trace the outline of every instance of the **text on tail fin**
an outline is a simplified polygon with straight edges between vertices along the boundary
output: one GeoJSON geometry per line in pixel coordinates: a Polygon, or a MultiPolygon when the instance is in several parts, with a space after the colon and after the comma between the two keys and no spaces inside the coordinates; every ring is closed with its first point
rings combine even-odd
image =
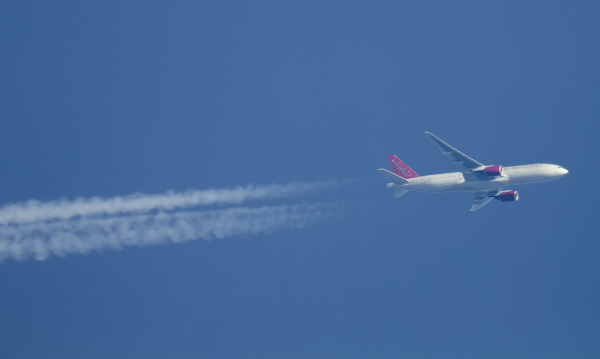
{"type": "Polygon", "coordinates": [[[399,176],[403,178],[408,179],[418,177],[420,176],[415,172],[397,157],[394,155],[389,155],[388,158],[392,166],[394,173],[399,176]]]}

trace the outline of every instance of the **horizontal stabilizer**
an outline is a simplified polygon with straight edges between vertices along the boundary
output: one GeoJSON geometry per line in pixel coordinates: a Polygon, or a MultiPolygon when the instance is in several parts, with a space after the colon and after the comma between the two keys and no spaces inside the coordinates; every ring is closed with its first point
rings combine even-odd
{"type": "Polygon", "coordinates": [[[379,173],[380,173],[387,179],[391,181],[396,184],[405,184],[409,183],[409,181],[385,169],[378,169],[379,173]]]}
{"type": "Polygon", "coordinates": [[[405,194],[408,190],[400,188],[396,188],[393,195],[393,198],[399,198],[405,194]]]}

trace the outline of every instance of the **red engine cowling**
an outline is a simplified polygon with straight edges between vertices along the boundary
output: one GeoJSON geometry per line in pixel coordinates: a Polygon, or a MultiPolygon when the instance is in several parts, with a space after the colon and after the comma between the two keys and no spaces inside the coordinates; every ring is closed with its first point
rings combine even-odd
{"type": "Polygon", "coordinates": [[[518,196],[518,192],[516,191],[507,191],[499,194],[498,197],[501,202],[506,202],[517,201],[519,197],[518,196]]]}
{"type": "Polygon", "coordinates": [[[496,166],[489,166],[484,169],[484,174],[488,176],[502,176],[503,174],[503,170],[502,166],[498,165],[494,165],[496,166]]]}

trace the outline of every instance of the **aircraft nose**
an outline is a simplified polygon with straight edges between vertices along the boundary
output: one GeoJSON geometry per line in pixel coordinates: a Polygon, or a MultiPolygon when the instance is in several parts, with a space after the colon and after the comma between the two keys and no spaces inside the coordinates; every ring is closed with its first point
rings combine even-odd
{"type": "Polygon", "coordinates": [[[563,176],[569,173],[569,171],[564,168],[559,168],[558,170],[560,175],[564,175],[563,176]]]}

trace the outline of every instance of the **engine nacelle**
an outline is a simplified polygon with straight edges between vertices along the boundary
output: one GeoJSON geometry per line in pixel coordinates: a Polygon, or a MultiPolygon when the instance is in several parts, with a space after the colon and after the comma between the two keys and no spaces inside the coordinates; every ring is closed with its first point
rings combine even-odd
{"type": "Polygon", "coordinates": [[[519,197],[518,196],[518,192],[516,191],[504,191],[506,192],[502,192],[496,196],[502,202],[506,202],[517,201],[519,197]]]}
{"type": "Polygon", "coordinates": [[[489,166],[484,168],[484,171],[483,171],[486,176],[503,176],[503,170],[502,166],[498,165],[494,165],[496,166],[489,166]]]}

